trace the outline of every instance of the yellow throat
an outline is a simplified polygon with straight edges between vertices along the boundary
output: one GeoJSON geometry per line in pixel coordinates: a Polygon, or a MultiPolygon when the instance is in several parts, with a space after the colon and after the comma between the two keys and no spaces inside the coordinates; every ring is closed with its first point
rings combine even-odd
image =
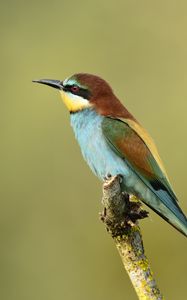
{"type": "Polygon", "coordinates": [[[89,101],[79,96],[66,92],[62,90],[60,90],[60,93],[63,101],[70,112],[76,112],[92,106],[89,102],[89,101]]]}

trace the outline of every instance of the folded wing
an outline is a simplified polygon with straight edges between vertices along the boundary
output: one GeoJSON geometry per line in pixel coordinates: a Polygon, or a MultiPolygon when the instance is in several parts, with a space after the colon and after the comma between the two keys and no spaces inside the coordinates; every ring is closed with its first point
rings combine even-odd
{"type": "Polygon", "coordinates": [[[133,120],[125,119],[124,120],[105,117],[102,124],[103,133],[109,145],[118,155],[124,159],[129,166],[138,176],[144,183],[160,200],[167,208],[172,214],[170,216],[166,213],[165,215],[161,214],[158,208],[154,203],[146,202],[146,199],[143,199],[144,202],[175,227],[176,227],[176,224],[172,222],[172,215],[176,217],[182,225],[182,228],[176,228],[187,235],[187,220],[180,208],[177,202],[176,196],[172,189],[154,143],[145,130],[137,123],[133,120]]]}

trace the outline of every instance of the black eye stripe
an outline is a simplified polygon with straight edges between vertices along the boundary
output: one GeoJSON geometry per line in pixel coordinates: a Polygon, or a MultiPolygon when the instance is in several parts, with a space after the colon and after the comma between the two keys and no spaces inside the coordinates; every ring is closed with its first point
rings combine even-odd
{"type": "Polygon", "coordinates": [[[91,94],[88,89],[82,88],[78,86],[78,90],[77,91],[73,91],[72,89],[72,85],[67,85],[63,87],[63,90],[68,92],[72,92],[71,93],[82,97],[88,100],[90,99],[91,95],[91,94]]]}
{"type": "Polygon", "coordinates": [[[72,85],[67,85],[63,86],[64,91],[70,91],[71,92],[72,85]]]}

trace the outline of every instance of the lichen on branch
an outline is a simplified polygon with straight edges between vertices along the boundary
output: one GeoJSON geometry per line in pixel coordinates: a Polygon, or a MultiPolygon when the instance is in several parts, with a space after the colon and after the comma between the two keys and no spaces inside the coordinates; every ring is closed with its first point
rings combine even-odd
{"type": "Polygon", "coordinates": [[[108,232],[110,233],[115,243],[125,268],[130,278],[139,299],[142,300],[162,300],[164,299],[156,283],[148,260],[145,254],[144,250],[142,237],[138,221],[140,219],[146,218],[148,216],[148,212],[142,209],[141,202],[133,196],[130,196],[121,191],[121,187],[120,185],[121,179],[120,175],[112,177],[106,179],[103,185],[103,196],[102,201],[104,208],[103,212],[101,214],[101,219],[104,223],[108,232]]]}

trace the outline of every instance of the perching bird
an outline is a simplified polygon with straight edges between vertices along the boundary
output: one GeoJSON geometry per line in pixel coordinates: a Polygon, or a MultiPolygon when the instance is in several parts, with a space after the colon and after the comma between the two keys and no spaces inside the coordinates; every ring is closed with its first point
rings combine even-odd
{"type": "Polygon", "coordinates": [[[120,174],[122,177],[122,187],[127,193],[135,195],[164,219],[187,237],[187,219],[178,204],[177,197],[173,191],[158,153],[155,145],[153,141],[146,131],[126,108],[122,104],[115,95],[107,82],[99,77],[94,75],[83,73],[79,73],[62,81],[45,79],[38,80],[34,80],[34,82],[48,85],[59,90],[61,94],[62,98],[70,113],[71,123],[77,140],[80,146],[84,158],[94,173],[103,181],[109,174],[112,176],[120,174]]]}

